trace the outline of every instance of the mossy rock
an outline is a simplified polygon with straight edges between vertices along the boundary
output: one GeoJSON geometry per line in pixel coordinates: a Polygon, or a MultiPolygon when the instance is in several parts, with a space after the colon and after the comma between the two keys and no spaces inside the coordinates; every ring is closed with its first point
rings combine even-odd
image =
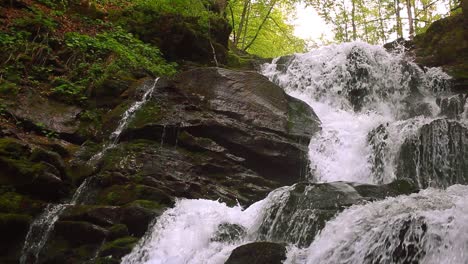
{"type": "Polygon", "coordinates": [[[255,59],[247,57],[242,57],[238,55],[231,51],[229,51],[227,57],[227,67],[233,69],[252,70],[255,68],[254,63],[255,59]]]}
{"type": "Polygon", "coordinates": [[[115,240],[119,238],[125,237],[129,235],[129,231],[127,226],[123,224],[116,224],[108,229],[109,231],[108,240],[113,241],[111,240],[115,240]]]}
{"type": "Polygon", "coordinates": [[[102,246],[101,251],[99,254],[100,257],[112,256],[114,258],[120,258],[130,253],[133,248],[138,241],[139,239],[134,237],[128,236],[129,237],[120,238],[113,241],[107,243],[102,246]]]}
{"type": "Polygon", "coordinates": [[[13,192],[8,192],[0,194],[0,212],[3,213],[15,213],[15,214],[19,213],[31,215],[36,215],[41,212],[45,205],[42,201],[34,200],[20,194],[13,192]]]}
{"type": "Polygon", "coordinates": [[[22,245],[30,224],[32,220],[32,216],[21,214],[4,214],[0,213],[0,256],[7,256],[7,255],[19,257],[18,255],[21,250],[22,245]]]}
{"type": "MultiPolygon", "coordinates": [[[[128,184],[123,186],[121,185],[116,185],[112,186],[101,192],[99,200],[101,204],[122,206],[123,205],[130,204],[138,200],[148,200],[167,205],[173,204],[172,198],[162,191],[156,188],[151,187],[143,185],[128,184]]],[[[149,202],[135,202],[140,205],[142,204],[149,205],[149,202]]]]}
{"type": "Polygon", "coordinates": [[[148,200],[136,200],[129,204],[131,206],[138,206],[147,209],[155,211],[160,211],[166,208],[167,206],[160,204],[160,203],[148,200]]]}
{"type": "Polygon", "coordinates": [[[0,185],[19,185],[28,184],[45,172],[46,166],[41,163],[35,163],[24,160],[19,160],[2,157],[0,157],[0,166],[2,169],[0,172],[0,185]]]}
{"type": "Polygon", "coordinates": [[[465,64],[468,57],[468,42],[465,37],[466,33],[466,29],[464,28],[463,15],[461,14],[457,14],[442,19],[435,22],[429,27],[425,33],[416,36],[414,40],[416,47],[417,62],[430,66],[454,65],[458,64],[461,65],[465,64]]]}
{"type": "Polygon", "coordinates": [[[135,114],[134,118],[131,121],[128,126],[128,128],[133,129],[141,128],[142,127],[149,124],[158,123],[162,118],[162,112],[161,108],[156,101],[151,100],[151,101],[146,102],[146,104],[141,107],[135,114]]]}
{"type": "Polygon", "coordinates": [[[31,162],[38,162],[43,161],[52,165],[59,170],[61,174],[65,176],[67,174],[66,169],[65,163],[62,158],[58,153],[51,151],[45,150],[41,148],[35,148],[32,152],[30,158],[31,162]]]}
{"type": "Polygon", "coordinates": [[[29,157],[30,151],[29,147],[23,143],[15,139],[9,138],[4,138],[0,139],[0,156],[5,156],[17,159],[25,158],[29,157]]]}

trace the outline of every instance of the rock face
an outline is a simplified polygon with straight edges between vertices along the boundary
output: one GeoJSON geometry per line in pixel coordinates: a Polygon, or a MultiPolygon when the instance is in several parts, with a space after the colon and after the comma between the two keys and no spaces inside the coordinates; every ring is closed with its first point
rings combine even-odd
{"type": "MultiPolygon", "coordinates": [[[[164,144],[180,146],[196,152],[207,151],[221,154],[227,162],[232,162],[250,170],[266,179],[289,185],[299,180],[305,174],[307,145],[312,135],[319,130],[319,122],[312,110],[305,104],[285,94],[282,89],[270,82],[265,77],[253,72],[242,72],[211,68],[191,70],[178,75],[174,81],[161,84],[154,93],[153,100],[144,107],[122,135],[122,140],[141,138],[160,141],[164,144]]],[[[216,164],[212,162],[205,170],[216,170],[216,164]]]]}
{"type": "Polygon", "coordinates": [[[454,184],[468,184],[468,129],[462,124],[454,120],[440,119],[422,127],[416,137],[408,138],[401,147],[397,167],[397,174],[399,178],[412,179],[420,188],[435,187],[447,187],[454,184]]]}
{"type": "MultiPolygon", "coordinates": [[[[142,21],[136,16],[142,12],[148,12],[148,10],[139,10],[137,6],[134,10],[123,14],[128,20],[127,26],[131,32],[139,36],[143,41],[153,44],[159,48],[168,60],[173,61],[187,60],[189,61],[214,65],[214,57],[213,50],[219,63],[225,64],[227,60],[228,41],[231,31],[230,25],[227,20],[221,17],[211,17],[209,23],[209,32],[206,25],[200,25],[198,16],[191,17],[171,14],[145,14],[145,16],[152,18],[142,21]]],[[[214,11],[223,12],[224,4],[220,1],[216,1],[219,3],[213,4],[214,11]]]]}
{"type": "Polygon", "coordinates": [[[271,206],[267,209],[266,214],[259,230],[259,239],[296,244],[300,247],[307,247],[313,240],[316,235],[325,225],[328,220],[346,208],[352,205],[366,202],[379,200],[403,194],[409,194],[416,191],[416,188],[406,181],[397,181],[390,184],[384,185],[370,185],[340,182],[330,183],[321,183],[315,184],[303,182],[294,185],[290,187],[285,187],[275,191],[270,198],[273,202],[271,206]]]}
{"type": "MultiPolygon", "coordinates": [[[[152,220],[166,208],[173,206],[176,197],[218,199],[232,205],[239,203],[247,205],[262,199],[271,191],[281,186],[294,183],[306,177],[308,143],[313,134],[319,130],[319,122],[311,108],[304,103],[286,95],[282,89],[255,72],[243,72],[214,68],[202,68],[182,73],[170,80],[161,80],[157,84],[151,98],[136,114],[123,131],[117,146],[105,152],[95,169],[83,176],[75,176],[75,182],[81,182],[87,177],[85,189],[77,205],[68,207],[60,216],[40,256],[41,263],[82,263],[97,255],[97,261],[111,258],[116,261],[131,250],[135,243],[146,231],[152,220]]],[[[212,240],[217,241],[237,241],[247,233],[242,227],[225,224],[212,240]]],[[[72,161],[74,171],[86,167],[85,162],[101,148],[87,142],[72,161]]],[[[124,102],[105,117],[108,122],[103,125],[107,132],[114,130],[121,114],[131,104],[124,102]]]]}
{"type": "Polygon", "coordinates": [[[468,55],[468,42],[466,38],[468,27],[466,21],[466,8],[462,14],[453,15],[437,21],[432,24],[424,34],[417,35],[414,40],[414,52],[417,63],[428,67],[439,66],[443,67],[450,75],[454,77],[454,90],[461,92],[468,92],[468,81],[466,73],[468,69],[467,61],[468,55]]]}
{"type": "Polygon", "coordinates": [[[243,264],[247,263],[252,264],[281,264],[286,258],[286,247],[280,244],[269,242],[256,242],[244,245],[243,245],[233,250],[229,258],[224,264],[243,264]]]}
{"type": "Polygon", "coordinates": [[[78,115],[82,111],[79,107],[67,105],[53,100],[49,100],[43,97],[36,92],[29,90],[18,96],[13,104],[8,104],[6,110],[18,120],[23,122],[23,125],[40,131],[39,132],[45,133],[52,131],[57,135],[69,141],[78,143],[84,140],[78,136],[79,123],[77,119],[78,115]]]}

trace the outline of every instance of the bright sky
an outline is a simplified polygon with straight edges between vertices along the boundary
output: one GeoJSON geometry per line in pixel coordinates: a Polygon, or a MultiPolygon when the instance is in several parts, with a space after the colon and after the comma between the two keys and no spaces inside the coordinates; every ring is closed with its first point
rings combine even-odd
{"type": "Polygon", "coordinates": [[[323,35],[325,39],[333,39],[333,34],[331,29],[317,13],[314,8],[310,7],[305,7],[305,4],[297,4],[296,9],[296,18],[291,22],[295,27],[295,35],[301,38],[308,40],[312,40],[320,44],[320,39],[323,35]]]}
{"type": "MultiPolygon", "coordinates": [[[[295,27],[295,32],[294,32],[296,36],[309,41],[313,44],[314,43],[320,46],[324,44],[321,38],[326,41],[331,41],[333,38],[333,33],[331,27],[325,23],[325,22],[312,7],[306,7],[305,4],[296,4],[296,17],[289,22],[295,27]]],[[[447,8],[442,2],[437,5],[437,13],[442,14],[447,14],[449,10],[447,8]]],[[[406,23],[404,23],[404,27],[405,35],[408,31],[406,23]]],[[[390,40],[394,40],[396,38],[396,34],[393,34],[390,38],[390,40]]],[[[403,18],[406,13],[403,9],[402,14],[403,18]]]]}

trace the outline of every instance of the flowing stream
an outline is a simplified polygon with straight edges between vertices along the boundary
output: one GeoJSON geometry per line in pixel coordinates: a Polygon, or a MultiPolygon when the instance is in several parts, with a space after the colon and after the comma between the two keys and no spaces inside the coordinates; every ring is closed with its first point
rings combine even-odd
{"type": "MultiPolygon", "coordinates": [[[[20,264],[27,264],[36,263],[42,250],[46,243],[54,227],[60,216],[66,209],[75,205],[82,204],[86,197],[87,190],[90,186],[93,178],[91,177],[84,180],[76,190],[72,198],[69,203],[59,204],[51,204],[47,205],[43,213],[36,218],[31,224],[27,233],[21,254],[20,264]]],[[[151,97],[160,78],[156,78],[152,85],[146,86],[148,85],[143,86],[144,93],[141,99],[133,103],[131,107],[125,111],[116,129],[111,134],[108,141],[100,152],[94,155],[88,162],[93,165],[99,161],[106,151],[115,147],[123,130],[126,128],[136,113],[151,97]]]]}
{"type": "MultiPolygon", "coordinates": [[[[449,146],[432,138],[431,147],[423,146],[423,130],[430,130],[433,135],[447,134],[451,141],[466,148],[468,141],[457,136],[456,131],[466,129],[467,106],[456,118],[438,120],[442,111],[436,98],[448,93],[449,76],[437,68],[423,69],[406,60],[403,53],[390,53],[381,47],[355,42],[321,48],[308,53],[275,59],[271,64],[264,64],[262,73],[283,88],[287,93],[308,103],[314,110],[322,122],[322,130],[312,138],[309,148],[311,170],[309,182],[330,182],[334,188],[346,191],[351,187],[339,181],[373,184],[387,184],[397,179],[406,167],[400,164],[404,153],[401,146],[414,142],[417,154],[415,159],[405,159],[415,163],[416,172],[409,171],[411,177],[425,165],[424,155],[429,155],[434,163],[439,158],[447,160],[459,153],[456,146],[449,146]]],[[[428,188],[418,181],[422,189],[419,193],[351,206],[328,221],[311,243],[304,244],[302,239],[309,231],[307,223],[314,215],[295,215],[289,219],[288,239],[278,241],[271,233],[279,221],[292,187],[283,187],[270,193],[267,198],[244,209],[239,206],[230,207],[216,201],[181,199],[154,222],[152,227],[131,253],[122,259],[122,263],[221,264],[225,262],[234,248],[251,241],[266,240],[289,243],[286,263],[468,263],[468,186],[447,184],[434,178],[428,186],[444,187],[454,185],[446,189],[428,188]],[[271,211],[276,211],[276,216],[271,218],[271,211]]],[[[453,167],[439,165],[438,170],[431,173],[465,174],[461,164],[457,173],[453,167]]]]}

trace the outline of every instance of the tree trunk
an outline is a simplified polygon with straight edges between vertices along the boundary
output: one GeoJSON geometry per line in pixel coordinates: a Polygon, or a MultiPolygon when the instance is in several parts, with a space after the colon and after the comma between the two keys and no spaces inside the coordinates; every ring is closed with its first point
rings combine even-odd
{"type": "Polygon", "coordinates": [[[381,40],[382,38],[382,43],[385,44],[387,40],[386,38],[385,31],[385,27],[383,22],[382,11],[382,0],[379,0],[378,10],[380,30],[381,40]]]}
{"type": "Polygon", "coordinates": [[[409,33],[409,38],[412,39],[414,38],[414,25],[412,11],[412,7],[411,0],[406,0],[407,9],[408,15],[409,33]]]}
{"type": "Polygon", "coordinates": [[[245,21],[243,37],[241,43],[242,41],[242,50],[245,46],[248,32],[249,22],[252,7],[252,3],[249,3],[248,8],[247,15],[245,21]]]}
{"type": "Polygon", "coordinates": [[[396,22],[396,26],[397,38],[402,38],[403,36],[402,23],[400,13],[400,2],[399,0],[395,0],[395,6],[396,22]]]}
{"type": "Polygon", "coordinates": [[[352,3],[352,10],[351,17],[352,23],[353,37],[354,42],[357,38],[357,33],[355,17],[355,11],[356,7],[355,6],[355,1],[357,0],[353,0],[351,1],[352,3]]]}
{"type": "Polygon", "coordinates": [[[235,40],[234,38],[234,45],[237,47],[243,31],[242,32],[244,24],[247,12],[248,6],[250,2],[250,0],[245,0],[244,3],[244,5],[240,20],[237,32],[237,36],[235,40]]]}
{"type": "Polygon", "coordinates": [[[343,11],[342,9],[345,24],[344,27],[345,38],[345,42],[348,42],[349,40],[348,28],[348,24],[349,20],[348,19],[348,15],[346,11],[345,5],[345,1],[343,0],[343,11]]]}
{"type": "Polygon", "coordinates": [[[253,38],[249,43],[249,44],[245,46],[246,47],[241,50],[245,51],[254,43],[263,27],[267,20],[270,16],[271,13],[273,9],[276,4],[277,0],[272,0],[268,11],[266,15],[262,21],[253,38]]]}

